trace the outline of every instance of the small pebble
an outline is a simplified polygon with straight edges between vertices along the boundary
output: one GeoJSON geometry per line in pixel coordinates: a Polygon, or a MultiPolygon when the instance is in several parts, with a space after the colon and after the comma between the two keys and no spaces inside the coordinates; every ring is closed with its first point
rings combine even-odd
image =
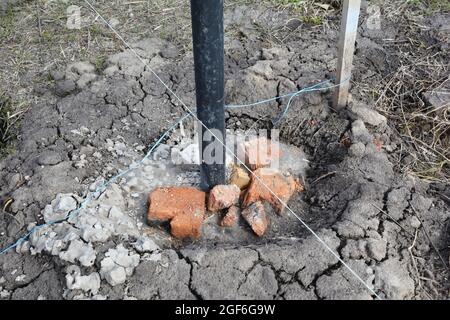
{"type": "Polygon", "coordinates": [[[421,226],[421,222],[419,220],[416,216],[412,216],[409,220],[409,222],[412,227],[417,229],[418,228],[421,226]]]}

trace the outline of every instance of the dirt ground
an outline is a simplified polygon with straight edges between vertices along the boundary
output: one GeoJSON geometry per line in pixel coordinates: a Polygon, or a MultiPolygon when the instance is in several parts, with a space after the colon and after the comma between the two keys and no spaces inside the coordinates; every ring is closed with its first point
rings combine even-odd
{"type": "MultiPolygon", "coordinates": [[[[270,228],[263,238],[256,238],[242,222],[232,230],[217,228],[213,215],[204,226],[202,239],[192,242],[174,241],[164,229],[145,226],[146,194],[157,185],[198,185],[197,168],[173,166],[167,163],[167,150],[184,146],[186,134],[177,128],[157,151],[161,158],[150,158],[97,194],[96,187],[144,156],[150,145],[186,111],[81,1],[12,1],[15,5],[4,11],[1,21],[0,45],[1,67],[0,90],[7,99],[10,113],[1,114],[12,138],[2,140],[1,180],[0,249],[8,246],[36,225],[41,225],[64,201],[67,207],[84,205],[86,197],[94,199],[70,220],[40,228],[23,243],[0,257],[0,299],[215,299],[371,299],[376,298],[293,217],[270,215],[270,228]],[[70,30],[66,28],[66,9],[71,3],[82,6],[82,29],[70,30]]],[[[296,98],[284,119],[275,127],[272,120],[284,110],[285,99],[257,107],[227,110],[227,129],[243,131],[256,128],[279,129],[282,142],[303,149],[310,166],[303,177],[307,191],[292,198],[288,205],[383,299],[449,299],[449,220],[450,214],[449,155],[449,8],[445,2],[363,1],[356,52],[349,109],[338,112],[331,107],[331,91],[309,93],[296,98]],[[380,29],[373,17],[375,5],[382,7],[380,29]]],[[[339,1],[236,1],[226,1],[225,17],[226,35],[226,104],[242,104],[280,95],[332,78],[336,67],[336,48],[339,25],[339,1]]],[[[188,1],[162,0],[131,4],[92,1],[96,7],[189,107],[196,105],[188,1]]],[[[185,120],[182,127],[189,132],[193,121],[185,120]]]]}

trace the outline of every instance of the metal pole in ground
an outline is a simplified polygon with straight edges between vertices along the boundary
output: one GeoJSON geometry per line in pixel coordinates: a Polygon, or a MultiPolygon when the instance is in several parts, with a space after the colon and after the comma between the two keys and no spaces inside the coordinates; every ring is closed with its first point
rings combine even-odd
{"type": "Polygon", "coordinates": [[[340,35],[338,47],[338,57],[336,82],[341,84],[336,90],[333,103],[336,109],[340,109],[346,107],[348,101],[348,97],[353,58],[358,24],[360,10],[361,0],[344,0],[343,3],[340,35]]]}
{"type": "MultiPolygon", "coordinates": [[[[191,8],[195,73],[197,112],[197,116],[206,126],[212,130],[217,137],[222,137],[221,142],[225,143],[224,87],[224,39],[223,16],[223,0],[191,0],[191,8]]],[[[199,138],[202,182],[202,188],[206,190],[216,185],[225,183],[225,148],[201,125],[199,138]]]]}

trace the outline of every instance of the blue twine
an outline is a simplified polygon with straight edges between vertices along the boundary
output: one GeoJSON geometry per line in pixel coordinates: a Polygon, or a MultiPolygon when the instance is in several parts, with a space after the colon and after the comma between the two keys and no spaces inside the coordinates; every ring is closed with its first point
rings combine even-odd
{"type": "Polygon", "coordinates": [[[327,90],[336,87],[340,86],[344,83],[350,80],[348,78],[340,83],[325,87],[319,87],[322,85],[331,81],[332,80],[325,81],[321,83],[319,83],[313,86],[305,88],[299,91],[292,95],[288,101],[288,103],[282,114],[272,123],[276,125],[281,121],[283,117],[285,117],[288,112],[289,109],[293,98],[294,98],[303,93],[310,92],[327,90]]]}
{"type": "Polygon", "coordinates": [[[235,108],[238,108],[249,107],[258,105],[263,104],[281,99],[283,98],[295,96],[301,93],[305,90],[311,89],[330,82],[332,80],[327,80],[322,82],[321,82],[310,87],[307,87],[302,89],[298,91],[291,92],[283,95],[252,103],[248,104],[238,105],[228,105],[225,107],[231,109],[235,108]]]}
{"type": "MultiPolygon", "coordinates": [[[[78,208],[69,212],[65,218],[52,221],[39,225],[35,226],[23,236],[15,242],[1,251],[0,250],[0,255],[4,254],[13,249],[26,240],[36,231],[44,227],[63,222],[69,220],[75,216],[90,203],[93,199],[97,197],[110,185],[118,179],[133,170],[141,166],[143,163],[172,130],[176,128],[183,120],[191,116],[192,114],[188,113],[183,116],[160,136],[143,158],[133,166],[133,164],[127,169],[119,173],[97,187],[94,192],[90,192],[84,201],[80,205],[78,208]]],[[[348,78],[340,83],[331,86],[323,87],[322,86],[332,81],[330,80],[323,81],[312,86],[301,89],[301,90],[272,98],[263,100],[254,103],[239,105],[227,105],[226,108],[229,109],[249,107],[268,103],[280,99],[289,97],[288,103],[285,109],[275,121],[274,125],[278,124],[281,119],[285,117],[290,107],[292,100],[301,94],[309,92],[327,90],[331,88],[337,87],[350,80],[348,78]]]]}
{"type": "Polygon", "coordinates": [[[133,166],[133,164],[127,169],[112,177],[108,180],[96,188],[94,192],[89,193],[85,200],[81,203],[79,207],[69,212],[65,218],[51,221],[34,227],[23,236],[15,242],[1,251],[0,250],[0,255],[4,254],[11,250],[15,248],[24,241],[28,239],[31,234],[44,227],[63,222],[74,217],[83,209],[95,198],[112,183],[116,181],[119,178],[142,165],[143,163],[170,132],[174,129],[185,119],[191,115],[187,114],[182,117],[174,124],[160,136],[160,137],[153,145],[143,158],[133,166]]]}
{"type": "Polygon", "coordinates": [[[278,100],[280,99],[289,97],[288,103],[284,110],[273,122],[274,125],[277,125],[287,114],[293,99],[299,95],[304,93],[318,91],[322,91],[330,89],[336,87],[340,86],[351,79],[349,77],[343,81],[337,84],[329,86],[321,87],[326,84],[331,82],[333,80],[328,80],[320,82],[316,84],[302,89],[298,91],[293,92],[282,95],[253,103],[240,105],[227,105],[226,108],[229,109],[249,107],[255,106],[278,100]]]}

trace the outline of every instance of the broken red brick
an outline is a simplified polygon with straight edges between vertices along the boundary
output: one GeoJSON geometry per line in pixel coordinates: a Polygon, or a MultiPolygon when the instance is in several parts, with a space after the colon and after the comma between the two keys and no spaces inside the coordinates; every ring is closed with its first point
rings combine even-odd
{"type": "Polygon", "coordinates": [[[231,185],[217,185],[210,191],[208,199],[208,210],[212,212],[216,212],[220,210],[229,208],[229,207],[238,203],[240,194],[240,188],[233,184],[231,185]]]}
{"type": "Polygon", "coordinates": [[[278,214],[282,213],[284,208],[283,204],[277,199],[279,198],[285,203],[287,203],[291,197],[296,191],[300,192],[304,190],[303,186],[291,176],[287,178],[282,175],[281,173],[274,169],[266,168],[260,168],[254,172],[254,176],[252,176],[251,182],[243,202],[243,206],[246,207],[258,201],[266,201],[271,204],[278,214]],[[268,188],[270,188],[271,192],[268,188]]]}
{"type": "Polygon", "coordinates": [[[205,212],[205,206],[206,194],[198,189],[191,187],[173,187],[165,188],[161,187],[156,189],[149,194],[149,206],[147,218],[149,222],[159,222],[171,220],[171,231],[173,235],[179,238],[183,238],[187,237],[196,238],[200,235],[201,224],[204,218],[205,212]]]}
{"type": "Polygon", "coordinates": [[[157,220],[162,221],[166,221],[171,219],[180,214],[187,213],[192,213],[198,210],[205,212],[205,202],[206,196],[204,192],[192,187],[158,187],[149,194],[149,201],[148,220],[153,221],[157,220]]]}
{"type": "Polygon", "coordinates": [[[204,210],[202,211],[198,209],[191,213],[186,213],[180,214],[176,216],[172,219],[170,223],[171,229],[171,234],[175,237],[181,239],[185,238],[198,239],[200,236],[202,223],[204,219],[204,210]]]}
{"type": "Polygon", "coordinates": [[[243,143],[239,144],[238,149],[238,154],[244,162],[251,170],[255,170],[262,167],[269,167],[273,163],[277,161],[281,156],[281,151],[278,144],[273,142],[265,137],[260,137],[258,138],[254,138],[250,140],[243,143]]]}
{"type": "Polygon", "coordinates": [[[242,215],[247,222],[255,233],[257,235],[261,237],[266,231],[268,225],[268,221],[264,206],[262,202],[259,201],[254,203],[247,208],[243,210],[242,215]]]}
{"type": "Polygon", "coordinates": [[[239,208],[236,206],[231,206],[228,210],[226,214],[225,214],[220,222],[220,226],[225,227],[231,227],[237,223],[238,217],[239,208]]]}
{"type": "Polygon", "coordinates": [[[247,188],[250,182],[250,177],[246,170],[238,166],[235,166],[232,171],[230,179],[230,184],[234,184],[238,186],[241,190],[247,188]]]}

